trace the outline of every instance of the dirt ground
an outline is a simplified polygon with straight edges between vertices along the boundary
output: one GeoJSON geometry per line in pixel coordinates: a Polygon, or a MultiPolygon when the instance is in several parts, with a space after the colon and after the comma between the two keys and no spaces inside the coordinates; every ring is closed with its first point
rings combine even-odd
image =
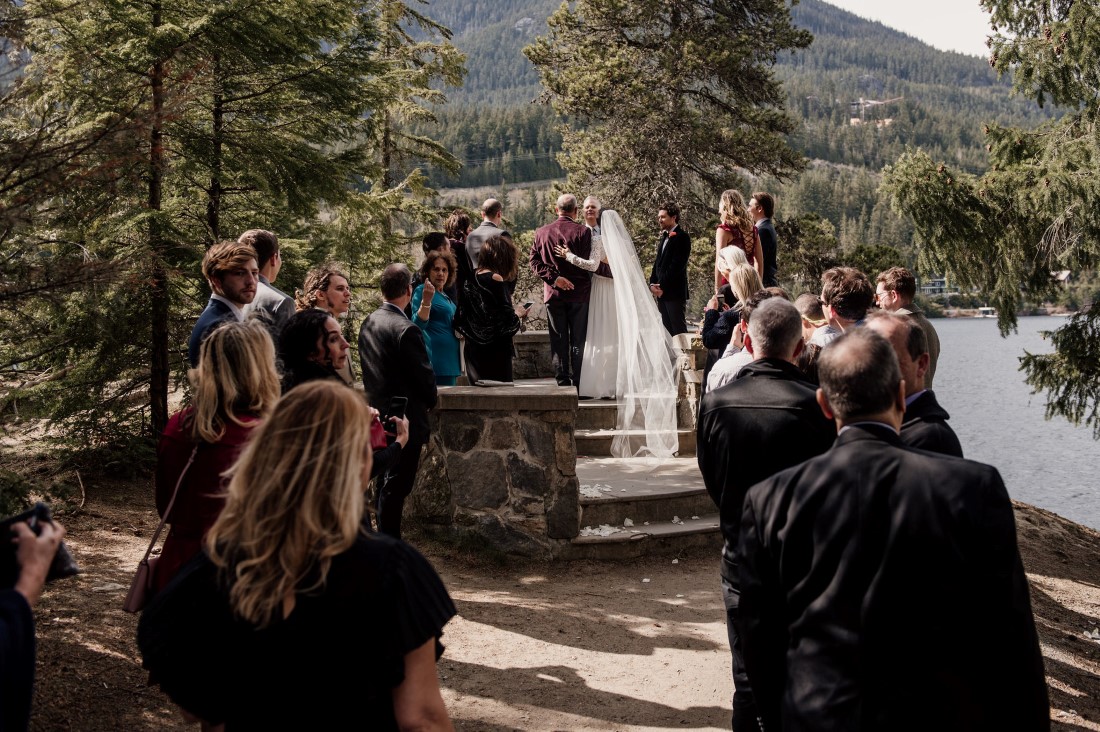
{"type": "MultiPolygon", "coordinates": [[[[459,730],[609,730],[728,729],[732,686],[715,551],[614,563],[577,562],[548,565],[498,560],[412,537],[441,573],[461,614],[447,626],[444,639],[447,650],[439,666],[446,704],[459,730]]],[[[68,543],[85,573],[49,588],[38,608],[38,673],[32,728],[42,730],[195,729],[183,722],[162,694],[146,686],[134,640],[136,619],[119,609],[132,573],[157,522],[147,482],[88,484],[86,505],[60,517],[68,529],[68,543]]],[[[1100,535],[1039,509],[1017,505],[1019,534],[1050,685],[1055,730],[1100,730],[1100,643],[1084,636],[1100,624],[1100,535]]]]}

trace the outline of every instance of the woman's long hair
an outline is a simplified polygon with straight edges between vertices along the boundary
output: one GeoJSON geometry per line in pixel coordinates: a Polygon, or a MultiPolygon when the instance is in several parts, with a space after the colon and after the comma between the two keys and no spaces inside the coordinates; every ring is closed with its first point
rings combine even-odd
{"type": "Polygon", "coordinates": [[[280,401],[271,415],[256,431],[237,464],[232,469],[225,508],[205,538],[207,552],[230,586],[230,605],[234,615],[262,629],[281,618],[284,598],[288,593],[308,592],[324,585],[333,558],[350,549],[359,533],[364,509],[364,485],[370,469],[370,413],[362,397],[342,384],[330,381],[313,381],[295,388],[280,401]]]}
{"type": "Polygon", "coordinates": [[[751,245],[754,239],[753,235],[754,223],[747,210],[743,197],[737,190],[729,189],[722,193],[719,206],[719,215],[722,222],[740,231],[745,245],[751,245]]]}
{"type": "Polygon", "coordinates": [[[328,336],[325,327],[328,320],[333,317],[328,311],[312,308],[294,313],[280,330],[278,354],[283,374],[283,392],[300,383],[318,378],[323,375],[330,378],[340,378],[331,363],[319,363],[312,358],[317,355],[319,343],[326,362],[328,352],[324,345],[324,339],[328,336]]]}
{"type": "Polygon", "coordinates": [[[746,263],[738,265],[731,270],[727,278],[733,294],[737,297],[738,303],[735,309],[740,310],[743,304],[748,302],[755,293],[763,289],[763,285],[758,273],[754,267],[746,263]]]}
{"type": "Polygon", "coordinates": [[[190,370],[188,375],[193,389],[191,425],[192,438],[197,442],[216,443],[224,436],[227,423],[246,425],[239,416],[250,415],[263,418],[272,410],[280,395],[280,379],[275,367],[275,354],[272,340],[267,330],[258,320],[242,322],[227,322],[214,329],[202,343],[197,367],[190,370]]]}
{"type": "Polygon", "coordinates": [[[300,312],[310,308],[316,307],[318,292],[327,292],[330,286],[332,277],[337,276],[348,279],[344,272],[331,265],[326,265],[313,269],[308,272],[302,290],[295,290],[294,296],[296,311],[300,312]]]}

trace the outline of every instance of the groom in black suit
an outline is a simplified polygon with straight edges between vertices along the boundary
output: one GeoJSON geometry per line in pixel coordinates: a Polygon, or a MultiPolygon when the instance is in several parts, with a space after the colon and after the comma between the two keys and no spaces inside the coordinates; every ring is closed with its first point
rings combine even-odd
{"type": "Polygon", "coordinates": [[[840,432],[832,449],[750,488],[744,503],[738,551],[741,587],[739,618],[745,664],[764,730],[1048,730],[1050,726],[1047,685],[1017,541],[1012,505],[998,472],[991,466],[905,447],[898,434],[905,408],[904,384],[892,345],[870,328],[857,328],[840,336],[821,352],[818,401],[826,417],[834,418],[840,432]]]}
{"type": "Polygon", "coordinates": [[[657,248],[657,254],[649,281],[651,291],[657,299],[657,304],[665,327],[672,336],[687,332],[686,317],[686,304],[688,297],[688,285],[687,270],[691,245],[690,236],[679,225],[680,209],[673,203],[667,203],[658,211],[658,222],[662,232],[657,248]]]}

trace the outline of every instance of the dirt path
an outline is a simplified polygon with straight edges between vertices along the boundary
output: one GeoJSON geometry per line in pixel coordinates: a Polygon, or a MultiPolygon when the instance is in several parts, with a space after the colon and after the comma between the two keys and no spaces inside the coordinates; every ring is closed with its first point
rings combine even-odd
{"type": "MultiPolygon", "coordinates": [[[[611,730],[728,729],[732,687],[722,605],[717,583],[717,555],[706,552],[621,563],[503,564],[431,542],[414,541],[439,569],[461,613],[445,630],[446,653],[439,664],[445,700],[459,730],[611,730]]],[[[183,723],[160,692],[147,688],[134,642],[136,620],[119,609],[132,572],[156,524],[149,486],[143,483],[87,484],[89,499],[83,508],[62,518],[69,531],[69,543],[85,574],[48,589],[38,609],[39,669],[32,728],[44,730],[196,729],[183,723]]],[[[1044,511],[1021,505],[1017,510],[1021,548],[1032,584],[1032,598],[1047,666],[1055,730],[1100,730],[1100,643],[1084,639],[1084,633],[1100,625],[1100,535],[1044,511]]]]}

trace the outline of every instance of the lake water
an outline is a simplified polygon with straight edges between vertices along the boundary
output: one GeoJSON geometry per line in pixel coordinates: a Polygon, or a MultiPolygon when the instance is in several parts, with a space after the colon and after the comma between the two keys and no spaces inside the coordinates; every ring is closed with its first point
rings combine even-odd
{"type": "Polygon", "coordinates": [[[1053,347],[1040,336],[1040,331],[1057,329],[1064,321],[1055,317],[1020,317],[1017,333],[1001,339],[995,319],[939,319],[932,321],[940,337],[942,350],[933,387],[939,401],[951,416],[949,423],[959,436],[966,457],[998,467],[1012,498],[1038,506],[1095,529],[1100,529],[1100,442],[1093,440],[1091,428],[1075,427],[1062,418],[1045,420],[1045,394],[1032,394],[1018,365],[1023,352],[1050,353],[1053,347]]]}

